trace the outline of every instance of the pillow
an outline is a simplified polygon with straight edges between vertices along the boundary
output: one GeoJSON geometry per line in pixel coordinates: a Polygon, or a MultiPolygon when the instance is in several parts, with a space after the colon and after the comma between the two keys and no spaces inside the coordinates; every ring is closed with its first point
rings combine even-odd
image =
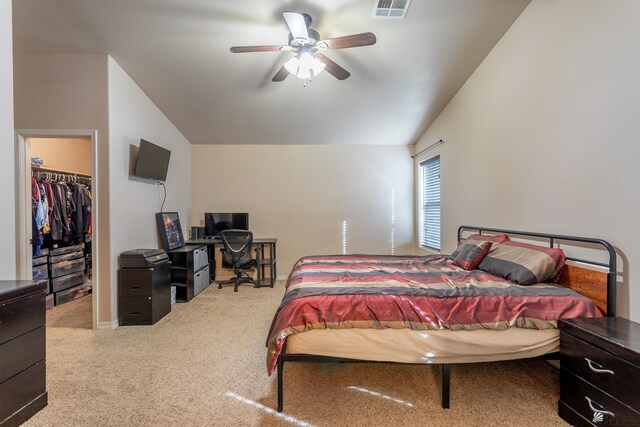
{"type": "Polygon", "coordinates": [[[494,242],[498,243],[502,243],[510,240],[507,234],[489,235],[473,234],[469,236],[468,235],[467,239],[481,240],[494,242]]]}
{"type": "Polygon", "coordinates": [[[490,252],[480,263],[478,268],[486,272],[518,283],[522,285],[530,285],[555,279],[564,267],[566,258],[562,250],[558,248],[549,248],[518,242],[509,241],[494,245],[490,252]]]}
{"type": "Polygon", "coordinates": [[[476,241],[488,241],[497,243],[501,243],[509,240],[509,238],[506,234],[492,235],[488,235],[472,234],[467,237],[463,242],[461,242],[457,249],[451,254],[451,258],[455,259],[458,255],[460,249],[465,242],[476,241]]]}
{"type": "Polygon", "coordinates": [[[489,252],[493,243],[493,241],[468,239],[461,243],[452,255],[453,261],[454,264],[466,270],[471,270],[475,269],[489,252]]]}

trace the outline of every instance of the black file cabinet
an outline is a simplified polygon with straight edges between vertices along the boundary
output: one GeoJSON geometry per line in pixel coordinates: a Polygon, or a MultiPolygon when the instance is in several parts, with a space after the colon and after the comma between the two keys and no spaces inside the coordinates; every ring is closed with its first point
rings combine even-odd
{"type": "Polygon", "coordinates": [[[621,425],[640,425],[640,347],[640,324],[622,318],[607,317],[596,319],[568,319],[559,321],[561,365],[559,415],[566,421],[576,426],[621,425]]]}
{"type": "Polygon", "coordinates": [[[171,311],[171,282],[170,263],[164,251],[158,250],[134,250],[121,254],[121,267],[118,273],[119,307],[119,325],[149,325],[154,324],[171,311]]]}

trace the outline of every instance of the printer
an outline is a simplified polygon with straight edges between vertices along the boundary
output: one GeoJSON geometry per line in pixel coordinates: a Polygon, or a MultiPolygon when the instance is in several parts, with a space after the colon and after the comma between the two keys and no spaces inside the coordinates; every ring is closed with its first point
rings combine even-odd
{"type": "Polygon", "coordinates": [[[120,268],[124,269],[141,268],[152,268],[169,262],[169,258],[166,252],[161,249],[135,249],[124,252],[120,254],[120,268]]]}

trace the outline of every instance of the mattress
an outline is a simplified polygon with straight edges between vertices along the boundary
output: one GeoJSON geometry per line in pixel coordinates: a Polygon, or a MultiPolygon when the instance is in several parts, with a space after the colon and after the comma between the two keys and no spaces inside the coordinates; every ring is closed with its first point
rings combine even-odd
{"type": "Polygon", "coordinates": [[[464,270],[454,264],[450,257],[440,255],[424,256],[338,255],[304,257],[296,263],[287,282],[285,294],[272,323],[267,341],[267,370],[273,374],[279,353],[285,348],[288,353],[311,354],[358,359],[413,363],[465,363],[533,357],[558,350],[557,320],[561,318],[598,317],[602,315],[588,298],[558,284],[546,283],[523,286],[479,270],[464,270]]]}
{"type": "Polygon", "coordinates": [[[540,330],[519,328],[510,328],[505,330],[481,330],[465,331],[437,330],[417,331],[408,329],[315,329],[288,337],[286,350],[287,354],[310,354],[364,360],[406,363],[474,363],[537,357],[544,354],[559,351],[559,333],[557,329],[540,330]]]}

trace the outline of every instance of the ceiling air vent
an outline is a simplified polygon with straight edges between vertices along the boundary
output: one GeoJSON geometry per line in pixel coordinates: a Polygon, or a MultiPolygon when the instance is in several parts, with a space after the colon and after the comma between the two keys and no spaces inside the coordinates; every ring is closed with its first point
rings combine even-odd
{"type": "Polygon", "coordinates": [[[373,8],[372,18],[389,19],[404,19],[406,15],[409,6],[412,0],[375,0],[374,9],[373,8]]]}

